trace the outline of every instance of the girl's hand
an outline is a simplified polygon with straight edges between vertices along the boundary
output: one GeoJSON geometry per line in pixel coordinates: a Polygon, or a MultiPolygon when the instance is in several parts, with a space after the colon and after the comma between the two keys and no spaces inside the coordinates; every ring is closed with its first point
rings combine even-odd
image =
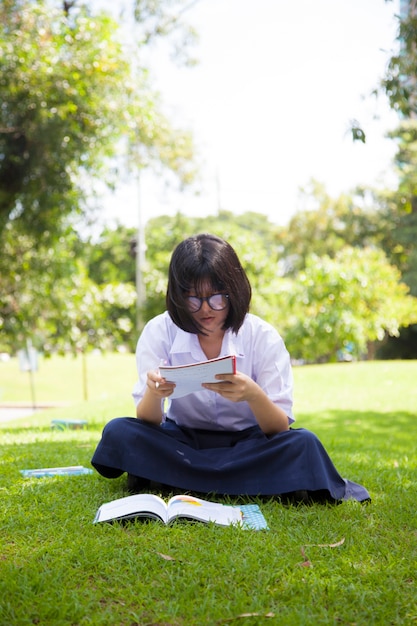
{"type": "Polygon", "coordinates": [[[288,430],[289,426],[288,417],[283,409],[276,404],[274,404],[258,384],[247,375],[238,372],[235,374],[216,375],[216,379],[223,381],[218,383],[204,383],[203,387],[212,391],[233,402],[247,401],[262,431],[267,435],[271,435],[288,430]]]}
{"type": "Polygon", "coordinates": [[[160,376],[159,371],[149,371],[147,374],[147,386],[152,395],[161,399],[170,396],[173,392],[176,384],[167,382],[166,379],[160,376]]]}
{"type": "Polygon", "coordinates": [[[247,401],[251,402],[261,390],[255,381],[243,373],[238,372],[235,374],[222,374],[216,375],[216,379],[220,379],[218,383],[203,383],[202,386],[207,389],[212,391],[233,402],[247,401]]]}

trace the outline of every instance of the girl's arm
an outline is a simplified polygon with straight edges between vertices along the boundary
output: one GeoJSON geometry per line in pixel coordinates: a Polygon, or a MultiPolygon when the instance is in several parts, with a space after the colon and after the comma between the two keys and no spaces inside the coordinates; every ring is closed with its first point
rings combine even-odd
{"type": "Polygon", "coordinates": [[[157,424],[161,423],[163,415],[163,399],[172,394],[175,385],[166,382],[164,378],[161,377],[158,371],[149,371],[147,374],[147,387],[142,397],[139,401],[136,407],[136,417],[145,421],[157,424]]]}
{"type": "Polygon", "coordinates": [[[269,435],[285,431],[289,429],[289,420],[287,415],[284,410],[272,401],[257,383],[248,376],[242,373],[238,372],[235,374],[222,374],[217,377],[225,382],[203,384],[204,387],[218,393],[223,397],[233,402],[247,401],[260,427],[265,434],[269,435]]]}

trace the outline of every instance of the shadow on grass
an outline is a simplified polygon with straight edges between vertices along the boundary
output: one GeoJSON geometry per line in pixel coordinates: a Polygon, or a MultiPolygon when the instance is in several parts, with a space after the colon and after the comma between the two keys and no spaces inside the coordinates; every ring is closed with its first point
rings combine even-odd
{"type": "Polygon", "coordinates": [[[396,413],[385,413],[373,411],[353,411],[329,410],[317,416],[304,414],[298,417],[297,426],[310,429],[319,437],[341,475],[366,486],[373,499],[385,498],[387,494],[396,495],[399,502],[404,493],[414,489],[417,481],[417,419],[414,413],[400,411],[396,413]]]}

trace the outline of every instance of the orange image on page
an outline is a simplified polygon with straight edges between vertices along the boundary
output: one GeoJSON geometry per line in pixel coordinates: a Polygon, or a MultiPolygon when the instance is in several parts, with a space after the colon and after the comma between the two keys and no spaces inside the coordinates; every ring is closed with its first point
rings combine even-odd
{"type": "Polygon", "coordinates": [[[178,496],[176,497],[174,502],[176,503],[179,502],[183,502],[197,506],[202,506],[202,504],[190,496],[182,495],[184,496],[178,496]]]}

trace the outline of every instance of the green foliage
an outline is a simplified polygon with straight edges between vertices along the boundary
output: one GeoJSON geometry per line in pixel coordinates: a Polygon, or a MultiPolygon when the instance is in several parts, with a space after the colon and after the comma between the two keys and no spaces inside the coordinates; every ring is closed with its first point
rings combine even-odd
{"type": "Polygon", "coordinates": [[[392,56],[387,67],[386,74],[381,85],[389,99],[391,107],[406,118],[412,118],[417,112],[417,87],[416,74],[417,52],[415,44],[417,29],[417,15],[415,6],[415,2],[411,1],[409,5],[407,13],[399,19],[399,24],[397,37],[398,45],[398,52],[392,56]]]}
{"type": "MultiPolygon", "coordinates": [[[[400,122],[397,128],[387,135],[399,144],[395,161],[399,182],[398,189],[387,198],[386,190],[379,191],[379,195],[383,197],[382,206],[387,203],[389,210],[384,210],[381,216],[382,222],[380,231],[383,235],[380,242],[387,255],[401,271],[403,280],[410,286],[412,294],[417,295],[417,258],[414,244],[416,229],[415,214],[417,210],[417,182],[416,173],[417,145],[416,141],[417,135],[416,117],[417,111],[417,49],[415,44],[417,36],[417,6],[415,0],[401,2],[400,12],[398,16],[397,49],[392,55],[387,65],[384,78],[375,90],[374,94],[382,93],[386,96],[392,109],[399,113],[400,122]]],[[[365,141],[365,133],[356,120],[352,120],[351,125],[353,140],[365,141]]]]}
{"type": "MultiPolygon", "coordinates": [[[[181,184],[188,184],[194,176],[193,147],[190,134],[172,127],[161,112],[159,100],[150,88],[147,69],[140,64],[136,45],[125,45],[123,32],[117,23],[104,13],[94,15],[84,6],[72,12],[73,2],[55,9],[56,3],[9,0],[0,6],[0,88],[2,96],[0,111],[0,244],[2,251],[0,262],[0,322],[2,349],[14,351],[30,337],[36,346],[46,350],[85,350],[88,346],[109,347],[130,341],[134,324],[134,262],[116,248],[104,255],[88,255],[72,230],[77,214],[89,213],[95,179],[110,185],[115,183],[122,157],[129,153],[129,167],[134,171],[146,166],[168,168],[176,173],[181,184]]],[[[109,247],[113,245],[110,234],[106,233],[109,247]]]]}
{"type": "Polygon", "coordinates": [[[355,141],[359,141],[363,143],[366,143],[366,136],[364,131],[360,126],[359,122],[356,120],[351,120],[350,123],[350,129],[352,136],[352,140],[355,141]]]}
{"type": "Polygon", "coordinates": [[[369,198],[369,193],[359,189],[352,194],[342,194],[336,198],[332,198],[318,181],[313,180],[303,190],[305,202],[310,208],[306,210],[296,212],[289,222],[287,226],[282,229],[279,240],[286,275],[295,275],[305,267],[307,257],[311,254],[319,256],[328,255],[332,258],[346,246],[361,248],[380,244],[387,226],[387,221],[374,198],[369,198]]]}
{"type": "Polygon", "coordinates": [[[401,272],[402,280],[409,286],[411,295],[417,296],[417,251],[415,243],[417,228],[417,209],[410,212],[399,211],[397,202],[391,197],[384,211],[386,216],[385,219],[386,227],[381,240],[381,246],[390,260],[401,272]]]}
{"type": "Polygon", "coordinates": [[[414,243],[416,234],[417,192],[416,166],[417,162],[417,125],[416,121],[417,107],[417,49],[415,44],[417,35],[417,8],[414,0],[404,4],[404,12],[400,15],[397,39],[398,51],[392,55],[380,88],[388,97],[391,108],[400,113],[400,123],[395,130],[389,133],[389,137],[396,141],[398,147],[395,162],[399,183],[398,188],[389,199],[389,215],[387,239],[383,247],[400,269],[404,280],[410,286],[412,294],[417,295],[417,256],[414,243]]]}
{"type": "MultiPolygon", "coordinates": [[[[142,269],[146,292],[145,304],[141,314],[144,321],[164,311],[168,267],[173,249],[184,237],[200,232],[212,232],[226,238],[236,249],[247,271],[253,290],[251,310],[274,325],[283,336],[293,357],[313,361],[334,360],[348,348],[351,355],[361,357],[373,342],[380,342],[387,335],[397,335],[400,327],[416,322],[415,300],[410,297],[397,269],[390,265],[379,247],[364,247],[365,243],[381,240],[388,246],[388,239],[379,232],[376,222],[344,197],[338,202],[324,196],[323,206],[313,211],[297,214],[287,229],[273,226],[265,216],[250,213],[241,215],[237,221],[235,215],[225,211],[208,218],[187,218],[180,213],[173,217],[162,216],[151,219],[146,226],[146,261],[142,269]]],[[[19,231],[10,223],[4,231],[8,236],[4,259],[14,258],[1,276],[0,322],[2,326],[3,349],[16,349],[23,346],[29,337],[38,349],[81,350],[94,346],[109,349],[123,343],[133,350],[137,339],[135,301],[135,259],[131,256],[134,231],[121,226],[103,231],[98,240],[84,243],[71,231],[55,245],[45,240],[38,241],[36,249],[32,238],[19,231]]]]}
{"type": "Polygon", "coordinates": [[[287,327],[285,335],[287,346],[293,357],[316,361],[336,360],[340,352],[348,352],[352,356],[359,357],[366,353],[369,342],[382,341],[386,334],[398,335],[400,326],[417,322],[417,299],[407,295],[408,289],[400,280],[400,272],[389,264],[382,250],[368,248],[360,249],[346,247],[332,259],[327,256],[318,257],[314,255],[307,258],[305,269],[298,274],[290,296],[290,306],[292,317],[287,327]]]}
{"type": "Polygon", "coordinates": [[[92,525],[95,512],[102,503],[125,495],[125,477],[109,481],[97,475],[24,480],[19,469],[44,466],[83,464],[87,467],[104,423],[112,416],[125,414],[125,405],[108,398],[101,408],[88,403],[67,408],[67,416],[82,415],[94,420],[85,431],[54,431],[49,428],[51,413],[43,412],[32,419],[1,426],[2,506],[0,513],[2,556],[0,563],[0,623],[12,626],[27,626],[34,623],[61,626],[68,624],[107,626],[111,624],[169,624],[173,626],[195,626],[227,623],[276,624],[389,624],[396,626],[414,623],[417,613],[414,572],[417,553],[415,511],[415,481],[417,451],[415,363],[389,362],[309,366],[295,369],[298,427],[308,427],[320,437],[342,475],[367,485],[374,501],[368,507],[349,502],[338,506],[284,507],[275,499],[257,500],[270,526],[269,532],[251,532],[200,524],[176,524],[168,528],[156,523],[134,523],[127,525],[92,525]]]}
{"type": "Polygon", "coordinates": [[[120,109],[127,104],[126,97],[120,95],[120,80],[130,83],[130,68],[116,35],[116,24],[104,15],[93,20],[82,14],[71,23],[60,10],[55,10],[41,3],[26,3],[22,10],[4,16],[0,36],[2,50],[0,83],[3,96],[1,115],[0,152],[2,156],[0,172],[1,191],[0,198],[0,225],[2,229],[9,219],[25,218],[28,228],[41,232],[50,229],[54,221],[59,223],[63,215],[76,211],[81,202],[80,187],[74,183],[79,179],[80,168],[96,175],[102,170],[103,158],[112,154],[114,140],[122,131],[126,121],[120,116],[120,109]]]}
{"type": "MultiPolygon", "coordinates": [[[[414,244],[416,229],[415,215],[417,211],[416,146],[417,82],[417,49],[415,44],[417,33],[417,6],[415,0],[404,0],[400,5],[400,12],[398,16],[397,49],[392,55],[387,65],[384,78],[374,91],[374,95],[383,94],[388,97],[389,104],[393,110],[399,113],[400,121],[399,127],[387,135],[398,143],[398,149],[395,161],[399,182],[398,190],[389,194],[384,190],[379,190],[380,202],[382,209],[378,216],[380,237],[378,243],[385,251],[388,257],[401,271],[402,279],[410,288],[413,295],[417,295],[417,257],[414,244]]],[[[382,352],[400,357],[410,353],[410,344],[404,349],[401,344],[412,338],[414,330],[400,331],[403,336],[399,342],[394,339],[389,339],[382,352]],[[397,343],[397,352],[394,350],[397,343]]],[[[357,120],[351,120],[350,127],[353,141],[366,141],[365,131],[357,120]]],[[[411,354],[416,355],[413,347],[411,354]]]]}
{"type": "Polygon", "coordinates": [[[391,138],[395,139],[399,145],[395,160],[399,181],[398,190],[380,195],[380,202],[383,208],[385,228],[381,244],[387,255],[400,270],[402,275],[402,279],[409,287],[412,295],[417,296],[417,251],[415,243],[417,230],[417,178],[416,174],[417,158],[417,123],[415,119],[411,119],[402,122],[397,129],[390,134],[391,138]]]}
{"type": "Polygon", "coordinates": [[[199,38],[194,28],[183,20],[184,15],[198,0],[191,2],[187,0],[134,0],[133,7],[133,15],[138,27],[138,38],[141,43],[147,45],[151,44],[162,36],[168,41],[172,59],[178,63],[193,66],[196,62],[190,52],[199,38]]]}
{"type": "Polygon", "coordinates": [[[370,343],[382,341],[386,334],[398,336],[399,328],[417,321],[417,302],[411,298],[398,270],[390,264],[381,249],[366,247],[369,243],[379,241],[383,236],[378,227],[376,212],[362,210],[344,195],[336,202],[323,193],[314,199],[321,203],[318,209],[296,214],[287,229],[272,226],[263,215],[242,214],[237,222],[233,214],[223,211],[216,216],[188,220],[180,214],[172,218],[165,216],[148,221],[146,234],[147,260],[145,275],[147,294],[144,316],[146,320],[163,311],[165,298],[168,265],[173,248],[186,236],[199,232],[210,231],[227,239],[236,249],[247,272],[253,288],[252,312],[264,318],[277,328],[284,337],[292,357],[314,361],[336,360],[346,349],[354,357],[371,356],[369,349],[370,343]]]}
{"type": "Polygon", "coordinates": [[[129,228],[119,224],[114,228],[105,227],[98,238],[93,238],[86,242],[83,247],[83,258],[88,269],[88,275],[95,283],[100,285],[108,283],[128,283],[135,284],[135,260],[137,231],[133,228],[129,228]]]}
{"type": "Polygon", "coordinates": [[[47,3],[26,2],[20,7],[7,5],[0,10],[0,44],[2,51],[0,62],[0,86],[2,94],[2,106],[0,110],[0,234],[8,220],[21,220],[30,232],[56,231],[64,217],[87,208],[85,186],[88,178],[105,180],[109,184],[114,183],[109,159],[118,155],[121,137],[130,143],[130,165],[142,166],[160,163],[177,172],[182,182],[190,182],[195,170],[190,164],[193,150],[190,134],[173,129],[159,109],[158,97],[150,90],[146,70],[138,63],[136,49],[126,49],[122,42],[123,34],[116,22],[103,13],[90,17],[83,8],[70,17],[60,9],[54,9],[47,3]]]}
{"type": "Polygon", "coordinates": [[[74,231],[69,230],[58,240],[44,237],[36,242],[35,237],[20,231],[15,223],[8,223],[3,232],[3,254],[0,258],[0,322],[1,340],[0,349],[13,352],[25,346],[28,338],[37,349],[47,352],[58,350],[62,352],[84,350],[92,346],[109,349],[128,341],[133,327],[130,312],[136,297],[133,285],[119,283],[115,284],[98,285],[89,278],[80,255],[80,242],[74,231]]]}
{"type": "MultiPolygon", "coordinates": [[[[417,295],[415,238],[416,214],[398,210],[400,194],[357,189],[353,195],[344,194],[335,199],[330,197],[319,183],[312,181],[305,191],[307,204],[311,206],[309,210],[297,212],[280,234],[280,242],[284,274],[294,279],[294,288],[291,296],[291,304],[284,333],[290,344],[293,357],[313,359],[334,359],[339,351],[345,352],[347,346],[356,354],[368,353],[371,358],[371,342],[385,334],[381,331],[374,333],[372,308],[356,306],[357,302],[366,302],[369,292],[369,287],[362,294],[356,289],[347,247],[354,248],[359,251],[369,248],[385,251],[386,256],[383,265],[390,261],[394,279],[408,285],[412,296],[417,295]],[[344,293],[343,304],[326,302],[324,311],[320,311],[323,305],[318,287],[309,288],[309,294],[303,293],[303,276],[309,258],[312,254],[318,257],[319,266],[324,256],[347,264],[345,268],[339,267],[341,274],[339,281],[344,293]],[[351,276],[351,284],[344,283],[343,276],[351,276]],[[318,301],[315,307],[310,303],[317,297],[318,301]],[[311,304],[304,308],[305,300],[311,304]]],[[[412,321],[413,317],[406,312],[412,300],[405,298],[403,305],[394,313],[385,305],[376,309],[384,320],[379,328],[386,328],[385,341],[390,334],[395,336],[412,321]]],[[[367,273],[369,282],[373,281],[373,264],[365,264],[361,272],[362,279],[367,273]]],[[[328,285],[329,298],[333,297],[334,279],[328,285]]],[[[390,289],[381,282],[380,287],[382,294],[390,289]]],[[[406,291],[401,287],[399,292],[400,300],[406,291]]],[[[385,275],[387,286],[392,280],[385,275]]]]}
{"type": "Polygon", "coordinates": [[[416,174],[417,152],[417,123],[415,119],[403,121],[394,131],[390,132],[389,136],[396,141],[398,147],[395,159],[395,164],[399,182],[398,189],[390,195],[389,201],[399,214],[412,214],[417,212],[417,178],[416,174]]]}

